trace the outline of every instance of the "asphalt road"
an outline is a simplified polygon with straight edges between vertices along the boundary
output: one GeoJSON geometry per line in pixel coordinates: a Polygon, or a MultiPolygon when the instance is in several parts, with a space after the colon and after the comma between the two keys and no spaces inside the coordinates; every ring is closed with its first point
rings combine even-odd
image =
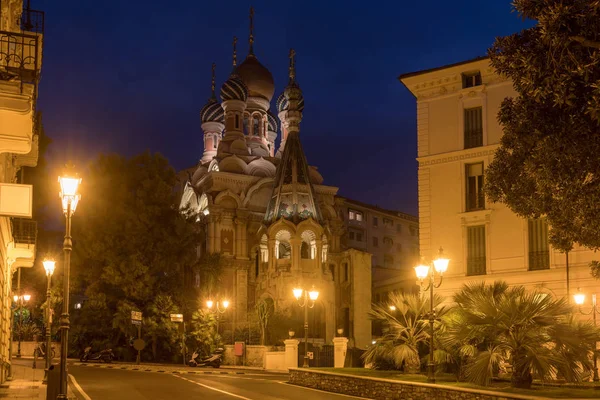
{"type": "Polygon", "coordinates": [[[358,398],[294,386],[287,383],[288,376],[284,374],[272,374],[245,370],[243,375],[235,374],[179,374],[95,368],[73,365],[69,365],[69,372],[75,379],[78,386],[84,391],[85,395],[75,390],[80,400],[167,400],[197,398],[204,400],[232,400],[236,399],[247,400],[341,400],[358,398]]]}

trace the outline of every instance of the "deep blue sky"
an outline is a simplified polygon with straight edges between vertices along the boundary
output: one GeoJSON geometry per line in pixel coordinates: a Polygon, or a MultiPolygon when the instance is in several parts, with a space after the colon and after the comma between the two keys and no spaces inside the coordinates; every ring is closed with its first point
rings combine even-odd
{"type": "MultiPolygon", "coordinates": [[[[309,164],[318,166],[327,184],[340,187],[340,195],[417,215],[416,110],[414,96],[396,79],[399,74],[443,65],[483,55],[496,36],[511,34],[526,26],[511,9],[509,0],[448,0],[375,2],[329,0],[325,1],[283,2],[253,1],[255,9],[255,53],[274,75],[277,96],[287,83],[288,48],[295,47],[297,54],[297,76],[306,100],[301,136],[309,164]]],[[[131,155],[147,149],[163,153],[177,169],[194,166],[202,154],[202,141],[199,112],[210,94],[210,70],[212,61],[217,62],[217,86],[225,80],[231,68],[231,43],[233,35],[238,35],[238,61],[242,61],[247,53],[249,1],[144,0],[32,0],[32,7],[46,11],[46,32],[39,107],[43,111],[46,132],[54,140],[48,152],[51,166],[55,168],[69,159],[83,165],[102,151],[131,155]]]]}

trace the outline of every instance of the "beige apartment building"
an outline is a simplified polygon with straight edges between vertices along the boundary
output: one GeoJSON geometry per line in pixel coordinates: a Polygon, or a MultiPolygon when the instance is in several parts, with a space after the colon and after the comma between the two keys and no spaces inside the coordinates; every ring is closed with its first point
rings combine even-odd
{"type": "Polygon", "coordinates": [[[346,230],[341,240],[344,247],[357,249],[370,253],[372,257],[372,302],[384,302],[387,298],[389,293],[396,291],[407,293],[417,290],[415,274],[413,268],[417,263],[419,254],[418,231],[418,218],[412,215],[383,208],[343,197],[336,196],[336,207],[343,218],[346,230]]]}
{"type": "Polygon", "coordinates": [[[567,296],[567,281],[571,296],[579,288],[589,296],[600,291],[599,282],[591,278],[588,263],[599,256],[587,249],[576,246],[568,255],[568,265],[565,254],[553,249],[548,243],[548,227],[544,220],[529,220],[518,217],[502,204],[490,203],[483,194],[484,171],[492,160],[503,132],[497,120],[497,113],[504,98],[517,95],[510,81],[498,75],[491,66],[487,58],[479,58],[451,65],[402,75],[399,79],[417,99],[419,242],[421,255],[431,260],[441,245],[451,260],[440,293],[449,296],[466,283],[484,280],[488,282],[501,279],[512,285],[524,285],[530,288],[535,287],[557,296],[567,296]]]}
{"type": "Polygon", "coordinates": [[[32,212],[32,187],[21,183],[23,174],[17,175],[24,167],[33,167],[37,165],[38,155],[38,135],[41,125],[40,116],[36,111],[37,89],[40,75],[44,13],[39,11],[23,8],[23,0],[8,0],[0,2],[0,289],[0,383],[4,382],[10,372],[10,345],[13,296],[18,294],[11,284],[13,275],[20,268],[28,268],[33,266],[36,253],[36,222],[31,220],[32,212]]]}

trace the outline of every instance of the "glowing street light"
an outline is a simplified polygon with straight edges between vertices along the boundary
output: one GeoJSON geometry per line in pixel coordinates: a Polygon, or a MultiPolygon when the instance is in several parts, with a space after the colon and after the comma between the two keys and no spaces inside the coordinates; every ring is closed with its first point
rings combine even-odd
{"type": "Polygon", "coordinates": [[[48,372],[51,364],[51,315],[52,311],[51,304],[51,278],[54,272],[55,268],[55,260],[45,259],[43,262],[43,266],[47,276],[46,313],[46,322],[45,320],[46,328],[46,339],[45,362],[45,371],[43,381],[42,383],[47,383],[48,376],[48,372]]]}
{"type": "MultiPolygon", "coordinates": [[[[584,312],[581,306],[585,303],[585,295],[578,288],[578,292],[573,296],[575,302],[579,307],[579,312],[584,315],[592,315],[593,323],[595,327],[597,323],[596,320],[596,314],[600,312],[599,307],[598,309],[596,298],[596,294],[592,294],[592,303],[591,308],[589,312],[584,312]]],[[[594,352],[593,357],[593,381],[597,383],[600,379],[598,373],[596,348],[597,344],[594,340],[593,347],[594,352]]]]}
{"type": "Polygon", "coordinates": [[[18,343],[18,347],[16,357],[19,358],[21,357],[21,347],[23,327],[22,324],[22,314],[23,304],[28,302],[31,298],[31,295],[27,294],[23,295],[14,295],[13,298],[14,301],[17,305],[19,317],[19,328],[18,343]]]}
{"type": "Polygon", "coordinates": [[[314,307],[315,303],[319,296],[319,292],[313,287],[310,291],[300,288],[294,288],[293,293],[300,307],[305,309],[304,318],[304,326],[305,336],[304,340],[305,348],[305,352],[303,368],[309,368],[308,355],[308,350],[307,346],[308,340],[308,309],[314,307]],[[302,302],[299,301],[303,298],[302,302]]]}

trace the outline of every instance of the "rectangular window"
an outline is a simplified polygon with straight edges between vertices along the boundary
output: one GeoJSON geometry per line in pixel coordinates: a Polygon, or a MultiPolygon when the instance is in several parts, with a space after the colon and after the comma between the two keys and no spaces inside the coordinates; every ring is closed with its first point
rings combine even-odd
{"type": "Polygon", "coordinates": [[[372,237],[372,243],[374,247],[378,247],[378,238],[376,237],[372,237]]]}
{"type": "Polygon", "coordinates": [[[344,263],[342,267],[343,269],[343,282],[345,282],[349,281],[349,268],[348,263],[344,263]]]}
{"type": "Polygon", "coordinates": [[[393,239],[389,237],[384,237],[383,242],[386,245],[393,246],[393,239]]]}
{"type": "Polygon", "coordinates": [[[467,275],[469,276],[486,274],[486,248],[485,225],[473,226],[467,227],[467,275]]]}
{"type": "Polygon", "coordinates": [[[363,234],[361,233],[356,233],[356,240],[360,242],[362,242],[363,236],[363,234]]]}
{"type": "Polygon", "coordinates": [[[482,84],[481,73],[478,71],[475,72],[468,73],[464,73],[463,72],[462,77],[463,88],[468,88],[472,87],[479,86],[482,84]]]}
{"type": "Polygon", "coordinates": [[[483,138],[482,115],[482,107],[478,107],[474,108],[464,109],[464,148],[467,149],[472,148],[479,147],[483,145],[483,138]]]}
{"type": "Polygon", "coordinates": [[[550,264],[549,255],[548,226],[545,219],[530,219],[528,222],[528,232],[529,254],[529,270],[536,270],[549,269],[550,264]]]}
{"type": "Polygon", "coordinates": [[[373,226],[377,227],[378,225],[378,219],[377,217],[373,217],[373,226]]]}
{"type": "Polygon", "coordinates": [[[417,236],[418,230],[418,228],[413,226],[410,226],[410,232],[411,236],[417,236]]]}
{"type": "Polygon", "coordinates": [[[349,238],[350,240],[354,240],[355,238],[355,233],[352,231],[350,231],[349,234],[349,238]]]}
{"type": "Polygon", "coordinates": [[[475,164],[470,164],[466,165],[466,211],[480,210],[484,209],[485,205],[483,187],[484,182],[483,163],[479,163],[475,164]]]}
{"type": "Polygon", "coordinates": [[[355,210],[349,210],[349,220],[362,221],[363,219],[363,213],[355,210]]]}
{"type": "Polygon", "coordinates": [[[386,226],[393,226],[393,220],[386,218],[383,219],[383,224],[386,226]]]}
{"type": "Polygon", "coordinates": [[[349,217],[349,220],[355,220],[356,216],[355,212],[351,210],[350,209],[348,213],[349,217]]]}
{"type": "Polygon", "coordinates": [[[358,221],[362,221],[363,219],[363,214],[359,212],[356,212],[356,220],[358,221]]]}

